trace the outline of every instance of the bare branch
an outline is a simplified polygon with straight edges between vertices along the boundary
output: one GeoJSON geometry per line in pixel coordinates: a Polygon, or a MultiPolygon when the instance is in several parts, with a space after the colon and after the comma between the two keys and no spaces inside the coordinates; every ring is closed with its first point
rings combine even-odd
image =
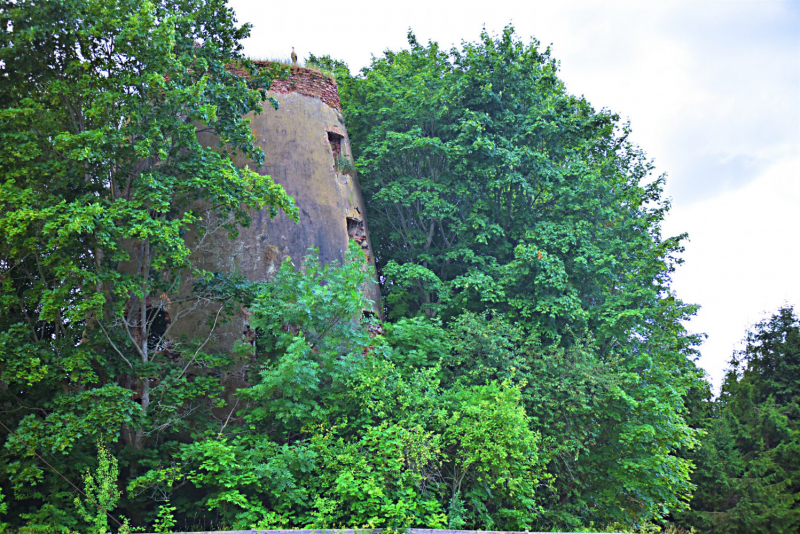
{"type": "Polygon", "coordinates": [[[220,314],[224,306],[220,305],[220,307],[215,317],[214,323],[207,337],[204,342],[200,345],[182,371],[178,378],[182,377],[186,372],[188,368],[193,362],[200,351],[207,343],[210,339],[214,331],[220,314]]]}
{"type": "Polygon", "coordinates": [[[131,363],[123,354],[117,347],[110,337],[106,329],[100,320],[96,319],[97,322],[100,326],[107,340],[111,345],[114,350],[129,366],[133,370],[134,367],[131,363]]]}

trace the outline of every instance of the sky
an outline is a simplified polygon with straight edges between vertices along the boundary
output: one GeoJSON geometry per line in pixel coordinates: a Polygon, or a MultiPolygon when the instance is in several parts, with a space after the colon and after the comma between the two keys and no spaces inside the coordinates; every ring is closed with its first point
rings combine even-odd
{"type": "Polygon", "coordinates": [[[657,172],[668,174],[665,196],[671,198],[673,208],[663,226],[665,237],[688,232],[683,265],[674,273],[672,287],[679,299],[702,306],[687,328],[707,335],[698,362],[718,390],[733,351],[739,349],[746,330],[784,305],[795,305],[800,315],[800,0],[733,0],[473,1],[406,0],[401,2],[349,0],[345,2],[318,1],[268,2],[261,0],[231,0],[239,21],[253,24],[252,37],[245,41],[245,52],[253,57],[286,58],[294,45],[300,57],[329,54],[348,63],[353,73],[369,64],[372,56],[407,47],[407,33],[410,28],[421,42],[432,40],[446,47],[477,40],[482,29],[497,34],[510,22],[523,39],[535,38],[561,62],[560,76],[571,93],[584,96],[597,109],[607,108],[631,123],[633,140],[655,161],[657,172]]]}

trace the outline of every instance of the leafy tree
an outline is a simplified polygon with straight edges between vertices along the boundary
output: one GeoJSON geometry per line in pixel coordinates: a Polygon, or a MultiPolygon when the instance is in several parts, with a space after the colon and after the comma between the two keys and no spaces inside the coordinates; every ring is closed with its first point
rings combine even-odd
{"type": "Polygon", "coordinates": [[[549,496],[539,528],[620,524],[633,526],[685,507],[691,492],[688,461],[676,453],[694,445],[697,435],[684,420],[683,398],[700,379],[691,358],[699,338],[688,334],[682,324],[696,309],[677,300],[669,286],[684,236],[662,239],[660,224],[670,205],[661,195],[665,177],[652,177],[653,167],[640,149],[628,142],[629,127],[608,111],[595,111],[585,99],[570,95],[557,76],[557,62],[535,42],[522,43],[509,25],[498,38],[484,32],[479,40],[445,52],[436,43],[422,44],[410,33],[408,50],[386,53],[355,77],[339,76],[340,91],[365,197],[389,318],[431,316],[442,319],[451,349],[445,351],[442,373],[457,383],[478,384],[490,377],[511,380],[521,388],[528,415],[548,448],[552,485],[540,492],[549,496]]]}
{"type": "Polygon", "coordinates": [[[796,532],[800,526],[800,406],[800,322],[790,307],[782,308],[769,319],[759,323],[746,335],[746,348],[731,359],[731,369],[725,378],[719,399],[708,399],[698,407],[702,414],[703,425],[708,434],[693,458],[698,466],[692,480],[699,486],[689,512],[679,516],[684,524],[695,526],[702,531],[715,533],[796,532]]]}
{"type": "Polygon", "coordinates": [[[134,473],[142,457],[157,458],[162,452],[147,445],[160,432],[180,425],[184,414],[213,407],[220,380],[210,377],[186,381],[181,345],[165,351],[163,322],[172,300],[192,301],[191,280],[207,276],[192,266],[191,254],[195,246],[186,232],[194,228],[201,236],[213,219],[231,229],[248,223],[247,208],[295,213],[292,201],[270,178],[233,165],[229,156],[238,150],[260,163],[261,157],[243,114],[259,110],[274,71],[258,73],[242,56],[239,41],[248,35],[249,26],[237,27],[233,13],[222,0],[165,0],[153,2],[80,0],[72,1],[5,1],[0,9],[0,309],[0,404],[8,407],[1,419],[14,433],[6,436],[1,480],[19,520],[65,529],[76,526],[68,487],[33,456],[33,449],[49,456],[57,468],[72,478],[93,462],[91,450],[96,439],[123,440],[130,448],[124,463],[134,473]],[[219,146],[207,147],[198,143],[197,129],[209,129],[219,137],[219,146]],[[229,72],[229,64],[238,61],[251,76],[247,79],[229,72]]]}
{"type": "Polygon", "coordinates": [[[484,33],[479,41],[445,53],[434,43],[424,47],[410,34],[410,49],[379,58],[358,77],[339,82],[370,215],[379,263],[389,281],[384,287],[393,317],[417,313],[454,315],[463,309],[503,311],[546,340],[570,339],[591,330],[602,345],[610,345],[644,324],[646,315],[659,314],[665,304],[682,311],[679,302],[669,301],[666,284],[683,236],[662,241],[659,225],[670,204],[660,198],[664,177],[649,179],[653,167],[627,139],[630,130],[608,111],[595,112],[586,100],[568,95],[548,50],[540,51],[537,42],[522,44],[509,26],[498,39],[484,33]]]}

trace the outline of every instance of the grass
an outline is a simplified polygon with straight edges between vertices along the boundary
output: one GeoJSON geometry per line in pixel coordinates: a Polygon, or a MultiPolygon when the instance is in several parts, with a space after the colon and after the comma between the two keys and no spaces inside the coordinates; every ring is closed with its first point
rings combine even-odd
{"type": "Polygon", "coordinates": [[[346,156],[342,155],[335,158],[335,167],[337,171],[341,174],[349,175],[354,177],[355,170],[354,163],[346,156]]]}
{"type": "MultiPolygon", "coordinates": [[[[273,56],[249,56],[249,59],[253,61],[264,62],[270,62],[282,64],[288,66],[292,66],[292,61],[290,57],[273,56]]],[[[298,66],[314,70],[327,77],[330,77],[336,80],[335,73],[318,65],[318,64],[304,60],[298,58],[298,66]]]]}
{"type": "MultiPolygon", "coordinates": [[[[291,65],[292,63],[291,58],[287,56],[249,56],[248,59],[259,62],[267,62],[280,63],[286,65],[291,65]]],[[[297,62],[300,63],[300,61],[297,62]]]]}

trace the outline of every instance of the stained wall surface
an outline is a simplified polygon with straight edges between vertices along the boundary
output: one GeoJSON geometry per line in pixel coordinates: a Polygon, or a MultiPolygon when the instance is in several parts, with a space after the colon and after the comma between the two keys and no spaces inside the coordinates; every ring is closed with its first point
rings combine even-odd
{"type": "MultiPolygon", "coordinates": [[[[269,175],[293,197],[299,210],[299,220],[297,224],[282,213],[272,220],[267,212],[251,212],[252,222],[248,228],[241,228],[237,238],[231,241],[223,229],[205,237],[203,245],[194,255],[193,262],[204,269],[240,273],[254,281],[268,281],[288,256],[298,268],[310,247],[317,247],[322,263],[342,262],[350,239],[357,241],[368,256],[373,281],[364,288],[365,294],[375,303],[374,312],[380,312],[380,289],[375,279],[375,265],[369,238],[364,205],[355,171],[336,162],[336,155],[352,163],[352,152],[341,112],[338,108],[338,98],[334,81],[308,69],[297,69],[289,80],[283,80],[270,95],[278,101],[280,107],[276,111],[269,102],[264,102],[262,113],[249,117],[256,144],[265,152],[265,162],[260,169],[243,157],[234,162],[240,166],[248,165],[259,173],[269,175]]],[[[199,313],[185,314],[173,334],[205,331],[210,309],[199,313]]],[[[234,320],[238,324],[219,329],[215,334],[224,345],[229,345],[247,329],[246,316],[234,320]]],[[[201,142],[215,143],[214,139],[200,134],[201,142]]],[[[181,311],[176,309],[170,313],[174,316],[181,311]]]]}

